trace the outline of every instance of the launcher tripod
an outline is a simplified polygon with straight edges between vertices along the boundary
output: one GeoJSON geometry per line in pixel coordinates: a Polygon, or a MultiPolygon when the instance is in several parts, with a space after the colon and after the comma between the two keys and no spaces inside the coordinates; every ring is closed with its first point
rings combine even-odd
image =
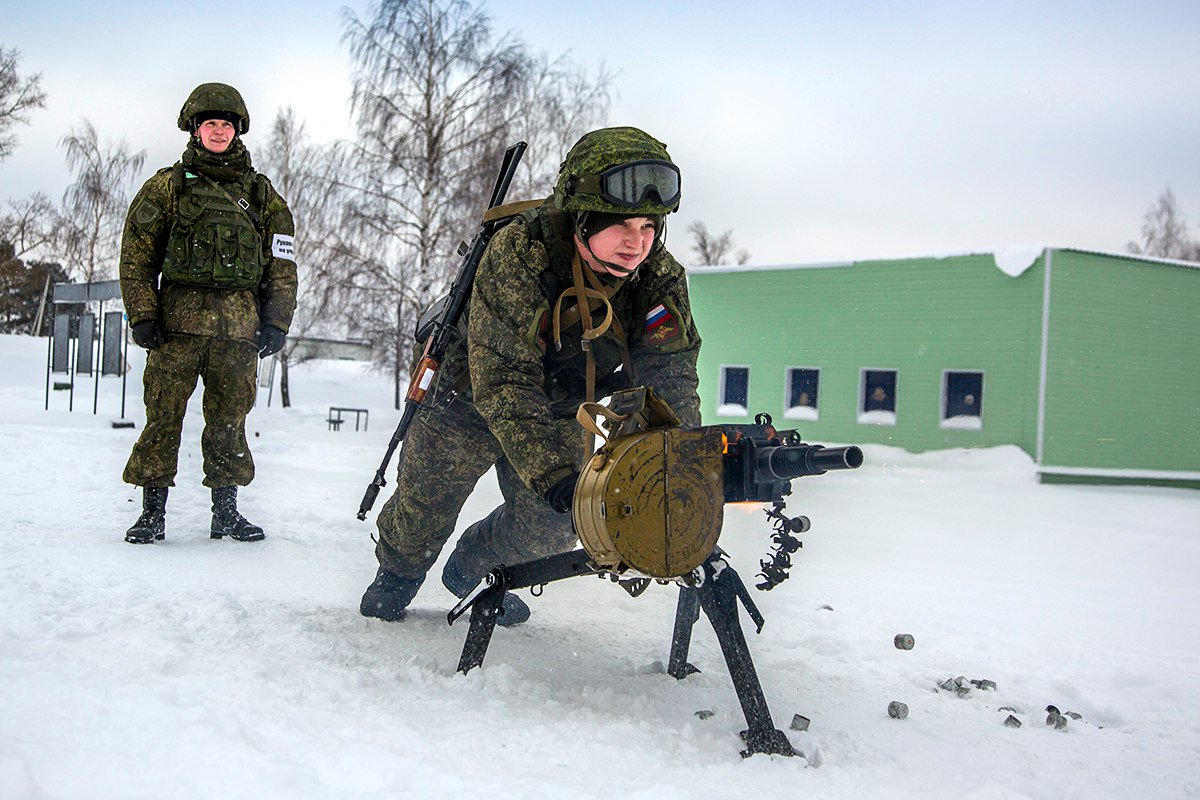
{"type": "MultiPolygon", "coordinates": [[[[729,563],[724,552],[718,547],[691,573],[682,579],[676,613],[668,670],[672,678],[681,679],[700,670],[687,661],[693,627],[702,609],[712,625],[726,662],[748,726],[740,735],[748,747],[741,753],[744,758],[757,753],[790,756],[797,754],[784,733],[775,727],[742,630],[738,613],[739,599],[756,626],[756,632],[761,632],[764,621],[740,577],[729,563]]],[[[544,584],[576,576],[611,573],[596,566],[583,548],[511,566],[502,565],[491,571],[474,590],[448,613],[450,625],[470,609],[470,625],[457,670],[464,674],[482,664],[499,616],[505,592],[544,584]]]]}

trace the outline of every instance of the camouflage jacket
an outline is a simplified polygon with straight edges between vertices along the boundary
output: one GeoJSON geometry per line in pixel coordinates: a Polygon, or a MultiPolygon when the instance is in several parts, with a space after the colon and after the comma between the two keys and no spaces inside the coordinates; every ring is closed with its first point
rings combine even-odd
{"type": "MultiPolygon", "coordinates": [[[[469,310],[467,346],[472,395],[476,406],[524,482],[543,497],[553,484],[581,465],[573,462],[579,446],[556,432],[554,420],[572,416],[585,394],[585,363],[579,322],[561,332],[562,350],[554,347],[551,314],[559,293],[572,285],[573,230],[569,218],[548,202],[499,231],[486,249],[475,278],[469,310]]],[[[658,244],[632,277],[625,279],[611,298],[614,315],[625,333],[636,384],[650,386],[671,405],[685,425],[700,425],[696,364],[701,341],[692,318],[683,267],[658,244]]],[[[621,372],[622,348],[614,326],[593,344],[598,387],[597,399],[629,384],[621,372]]]]}
{"type": "Polygon", "coordinates": [[[288,205],[264,177],[259,178],[266,186],[264,203],[258,211],[266,265],[259,286],[249,289],[222,289],[173,283],[160,278],[167,242],[178,208],[178,179],[171,174],[181,168],[177,165],[160,170],[145,183],[133,200],[125,223],[120,256],[120,277],[121,291],[130,325],[157,317],[167,332],[254,341],[259,324],[271,324],[287,332],[295,308],[298,284],[296,264],[292,257],[281,257],[271,249],[276,236],[294,237],[294,224],[288,205]]]}

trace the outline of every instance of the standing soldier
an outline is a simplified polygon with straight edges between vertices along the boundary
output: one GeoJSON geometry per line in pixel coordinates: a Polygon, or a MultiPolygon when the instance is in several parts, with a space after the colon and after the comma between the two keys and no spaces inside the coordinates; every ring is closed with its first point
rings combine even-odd
{"type": "MultiPolygon", "coordinates": [[[[639,129],[624,127],[592,131],[573,146],[562,165],[553,196],[496,233],[477,268],[469,309],[465,350],[447,356],[428,409],[415,417],[401,452],[396,490],[378,515],[378,574],[361,599],[361,614],[390,621],[400,620],[453,531],[458,515],[479,478],[495,465],[504,503],[464,532],[441,573],[444,587],[464,597],[490,568],[570,550],[576,539],[568,511],[584,455],[583,432],[574,417],[580,403],[632,385],[647,385],[670,404],[684,425],[700,425],[696,362],[701,342],[691,316],[684,269],[664,247],[664,217],[679,207],[680,177],[663,144],[639,129]]],[[[512,593],[506,595],[499,625],[515,625],[528,618],[529,608],[512,593]]]]}
{"type": "Polygon", "coordinates": [[[211,537],[248,541],[263,540],[264,532],[237,512],[237,487],[250,484],[255,470],[245,435],[245,419],[255,400],[256,355],[264,358],[281,350],[295,307],[297,291],[293,220],[287,205],[266,177],[254,171],[241,137],[249,129],[249,114],[237,89],[221,83],[205,83],[195,88],[179,112],[178,127],[192,135],[179,162],[151,176],[133,200],[126,220],[120,259],[121,290],[134,341],[148,351],[144,379],[146,425],[124,469],[124,482],[144,487],[143,512],[125,536],[127,543],[147,544],[164,538],[167,489],[174,484],[184,414],[198,377],[203,381],[203,482],[212,492],[211,537]]]}

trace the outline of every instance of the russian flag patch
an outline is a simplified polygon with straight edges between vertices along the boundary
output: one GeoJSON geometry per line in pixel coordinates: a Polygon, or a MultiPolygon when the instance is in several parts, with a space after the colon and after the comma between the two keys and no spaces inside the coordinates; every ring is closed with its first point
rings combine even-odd
{"type": "Polygon", "coordinates": [[[646,330],[652,330],[663,324],[671,319],[670,313],[663,304],[659,303],[646,314],[646,330]]]}
{"type": "Polygon", "coordinates": [[[679,326],[671,310],[663,303],[659,303],[651,308],[646,314],[644,331],[646,341],[651,344],[662,345],[680,337],[679,326]]]}

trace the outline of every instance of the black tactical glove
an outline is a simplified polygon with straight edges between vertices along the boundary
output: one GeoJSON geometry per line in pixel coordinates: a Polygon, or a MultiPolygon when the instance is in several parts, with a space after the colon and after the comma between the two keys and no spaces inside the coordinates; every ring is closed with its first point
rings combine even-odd
{"type": "Polygon", "coordinates": [[[165,337],[157,320],[144,320],[132,326],[131,331],[132,337],[137,345],[148,350],[156,349],[165,343],[165,337]]]}
{"type": "Polygon", "coordinates": [[[563,513],[570,511],[577,483],[580,477],[579,472],[573,472],[567,476],[559,480],[549,491],[546,496],[546,500],[556,512],[563,513]]]}
{"type": "Polygon", "coordinates": [[[265,325],[259,330],[257,340],[260,358],[266,358],[278,352],[283,348],[287,334],[282,330],[272,325],[265,325]]]}

